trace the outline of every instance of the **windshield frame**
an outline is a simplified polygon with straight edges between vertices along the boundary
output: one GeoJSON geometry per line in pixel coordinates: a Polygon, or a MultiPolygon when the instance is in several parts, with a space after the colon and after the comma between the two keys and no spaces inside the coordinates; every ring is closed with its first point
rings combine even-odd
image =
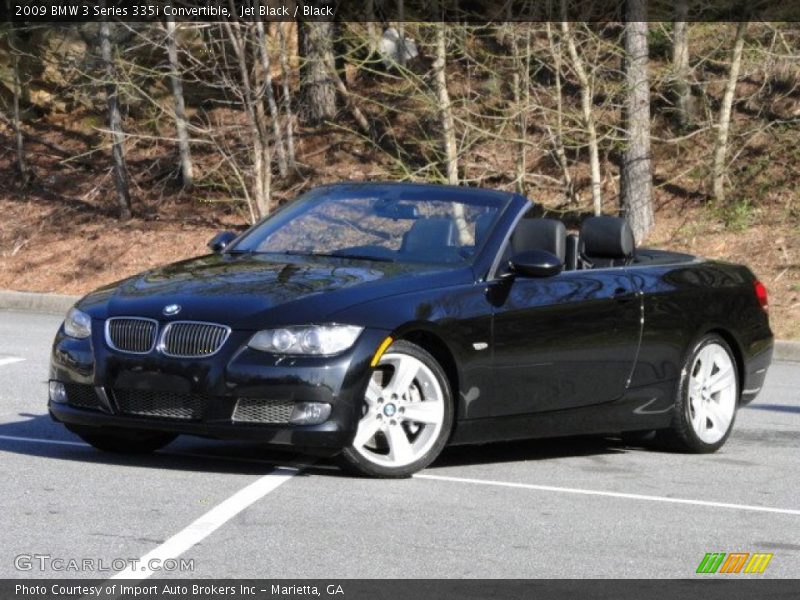
{"type": "Polygon", "coordinates": [[[301,195],[246,230],[225,249],[224,254],[252,254],[281,257],[302,256],[336,260],[361,260],[375,262],[397,262],[403,264],[433,265],[452,268],[473,267],[492,244],[497,228],[505,221],[504,217],[515,203],[516,195],[487,189],[425,184],[391,183],[334,184],[315,188],[301,195]],[[243,247],[255,236],[264,239],[310,209],[309,203],[362,198],[368,199],[377,198],[400,201],[429,201],[458,203],[476,206],[497,206],[497,210],[488,232],[470,255],[457,262],[408,260],[394,261],[378,257],[338,255],[334,253],[288,251],[266,252],[243,247]],[[265,234],[265,228],[270,230],[265,234]]]}

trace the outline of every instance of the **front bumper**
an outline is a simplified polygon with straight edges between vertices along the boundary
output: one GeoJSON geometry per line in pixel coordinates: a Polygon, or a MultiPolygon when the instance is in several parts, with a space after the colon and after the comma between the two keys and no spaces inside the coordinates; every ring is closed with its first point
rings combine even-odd
{"type": "Polygon", "coordinates": [[[211,357],[199,359],[176,359],[160,355],[157,349],[146,355],[131,355],[108,348],[102,336],[102,323],[93,323],[93,337],[86,340],[67,338],[61,330],[55,340],[51,359],[50,380],[94,390],[100,400],[97,407],[88,408],[85,403],[49,402],[49,411],[53,419],[75,429],[97,428],[106,430],[131,429],[161,431],[224,439],[247,440],[280,446],[290,446],[301,450],[335,452],[347,445],[354,435],[360,415],[362,398],[371,373],[370,362],[377,348],[389,332],[378,330],[365,330],[351,349],[336,357],[296,357],[272,355],[250,349],[246,344],[253,332],[234,331],[222,351],[211,357]],[[284,405],[305,402],[323,402],[331,405],[331,412],[326,421],[317,425],[293,425],[288,422],[241,422],[234,419],[237,403],[244,400],[251,404],[280,402],[284,405]],[[133,413],[115,399],[123,392],[129,397],[163,394],[188,398],[203,397],[202,410],[180,418],[133,413]]]}

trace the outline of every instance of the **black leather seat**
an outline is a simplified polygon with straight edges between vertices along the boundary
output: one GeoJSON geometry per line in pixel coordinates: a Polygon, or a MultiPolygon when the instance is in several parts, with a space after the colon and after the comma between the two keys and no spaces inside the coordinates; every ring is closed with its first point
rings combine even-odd
{"type": "Polygon", "coordinates": [[[596,268],[627,265],[632,261],[635,255],[635,241],[633,232],[625,218],[608,216],[600,216],[598,217],[589,217],[583,221],[580,231],[580,242],[582,246],[581,258],[583,259],[585,267],[596,268]]]}
{"type": "Polygon", "coordinates": [[[576,270],[580,268],[581,264],[580,255],[581,257],[581,244],[579,236],[576,234],[568,234],[566,240],[565,270],[576,270]]]}
{"type": "Polygon", "coordinates": [[[513,254],[534,250],[544,250],[552,253],[564,263],[566,254],[566,228],[561,221],[553,219],[539,218],[535,219],[522,219],[517,225],[511,237],[511,247],[513,254]]]}
{"type": "Polygon", "coordinates": [[[433,217],[431,218],[422,218],[415,221],[409,231],[405,233],[400,252],[405,254],[431,257],[455,245],[457,240],[457,231],[453,219],[446,217],[433,217]]]}

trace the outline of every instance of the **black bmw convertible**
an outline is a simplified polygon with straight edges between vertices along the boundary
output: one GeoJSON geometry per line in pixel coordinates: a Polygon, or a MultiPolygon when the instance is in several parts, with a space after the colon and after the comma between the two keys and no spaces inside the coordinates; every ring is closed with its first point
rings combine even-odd
{"type": "Polygon", "coordinates": [[[94,291],[71,308],[54,341],[49,382],[49,408],[51,416],[99,450],[148,453],[163,447],[180,434],[255,441],[341,457],[343,466],[372,477],[405,477],[429,465],[446,445],[589,433],[651,432],[680,451],[709,453],[721,447],[731,433],[737,409],[757,397],[771,361],[773,339],[768,323],[766,290],[747,267],[636,246],[627,221],[616,217],[589,217],[571,234],[560,220],[536,217],[533,203],[519,195],[479,189],[414,184],[341,184],[316,188],[241,234],[221,233],[210,242],[211,254],[152,270],[94,291]]]}

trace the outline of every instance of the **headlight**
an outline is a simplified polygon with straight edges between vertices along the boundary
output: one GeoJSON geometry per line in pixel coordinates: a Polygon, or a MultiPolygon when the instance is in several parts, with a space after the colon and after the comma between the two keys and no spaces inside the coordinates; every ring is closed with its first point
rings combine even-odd
{"type": "Polygon", "coordinates": [[[280,354],[320,355],[331,355],[339,353],[351,347],[364,329],[356,326],[331,324],[327,325],[301,326],[261,331],[255,334],[248,343],[249,347],[261,351],[280,354]]]}
{"type": "Polygon", "coordinates": [[[64,329],[67,336],[82,339],[91,336],[91,317],[87,314],[73,307],[67,313],[64,324],[64,329]]]}

